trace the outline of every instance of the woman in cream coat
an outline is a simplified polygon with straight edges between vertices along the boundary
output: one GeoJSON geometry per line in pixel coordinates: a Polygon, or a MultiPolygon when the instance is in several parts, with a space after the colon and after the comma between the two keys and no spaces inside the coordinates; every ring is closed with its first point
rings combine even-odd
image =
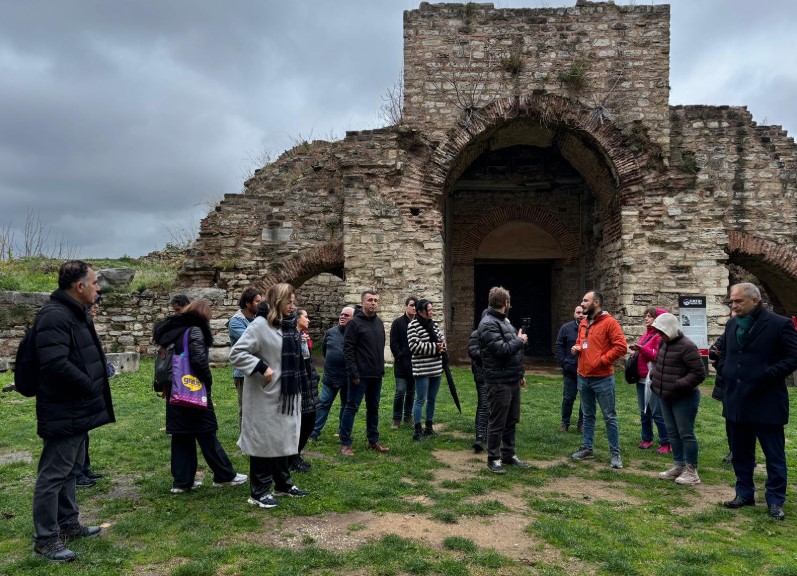
{"type": "Polygon", "coordinates": [[[308,493],[295,486],[290,476],[288,457],[295,454],[299,439],[301,416],[301,398],[298,378],[303,374],[299,335],[296,330],[295,297],[293,286],[286,284],[279,284],[272,287],[266,295],[269,311],[265,306],[259,307],[257,316],[231,349],[230,360],[233,366],[244,373],[242,423],[238,445],[244,454],[250,456],[250,478],[251,496],[248,503],[264,508],[274,508],[279,501],[270,493],[273,482],[277,494],[292,497],[303,497],[308,493]],[[302,366],[301,372],[291,366],[302,366]]]}

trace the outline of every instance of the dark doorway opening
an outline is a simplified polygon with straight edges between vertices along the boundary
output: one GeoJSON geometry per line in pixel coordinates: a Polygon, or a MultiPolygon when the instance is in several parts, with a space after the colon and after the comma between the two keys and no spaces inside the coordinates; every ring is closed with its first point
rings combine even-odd
{"type": "Polygon", "coordinates": [[[522,326],[530,338],[525,350],[525,355],[538,358],[548,358],[552,357],[551,336],[551,287],[552,263],[548,260],[518,261],[502,261],[490,260],[474,262],[474,294],[475,298],[474,317],[474,325],[478,325],[483,310],[487,307],[489,290],[494,286],[502,286],[511,292],[511,308],[508,316],[512,325],[518,328],[522,326]]]}

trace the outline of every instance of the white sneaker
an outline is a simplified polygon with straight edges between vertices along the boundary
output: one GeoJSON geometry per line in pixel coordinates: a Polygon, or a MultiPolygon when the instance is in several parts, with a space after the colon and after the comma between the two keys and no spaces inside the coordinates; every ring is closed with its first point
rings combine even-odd
{"type": "Polygon", "coordinates": [[[262,498],[256,499],[250,496],[247,501],[249,504],[259,506],[257,507],[268,509],[276,507],[279,503],[278,499],[271,494],[266,494],[261,497],[262,498]]]}
{"type": "Polygon", "coordinates": [[[674,466],[663,473],[662,471],[659,475],[659,479],[664,480],[670,481],[674,481],[681,476],[685,469],[685,466],[674,466]]]}
{"type": "Polygon", "coordinates": [[[697,473],[695,468],[693,466],[687,465],[683,471],[680,476],[675,479],[675,483],[682,485],[696,485],[702,483],[697,473]]]}
{"type": "Polygon", "coordinates": [[[213,485],[214,487],[227,486],[237,486],[243,484],[248,478],[246,474],[237,473],[235,477],[231,480],[226,482],[214,482],[213,485]]]}
{"type": "Polygon", "coordinates": [[[195,481],[191,487],[186,489],[187,488],[181,488],[175,487],[171,488],[170,493],[174,494],[178,494],[188,492],[199,488],[203,485],[201,481],[195,481]]]}

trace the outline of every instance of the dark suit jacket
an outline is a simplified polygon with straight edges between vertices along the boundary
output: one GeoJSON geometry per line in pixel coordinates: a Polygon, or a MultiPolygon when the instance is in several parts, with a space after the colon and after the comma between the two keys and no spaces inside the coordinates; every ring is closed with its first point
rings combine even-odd
{"type": "Polygon", "coordinates": [[[723,416],[732,422],[771,425],[784,425],[788,423],[789,403],[785,377],[797,369],[797,330],[790,319],[772,313],[759,306],[751,312],[755,320],[739,346],[736,335],[737,322],[733,318],[727,323],[723,339],[724,346],[718,368],[726,387],[723,405],[723,416]]]}

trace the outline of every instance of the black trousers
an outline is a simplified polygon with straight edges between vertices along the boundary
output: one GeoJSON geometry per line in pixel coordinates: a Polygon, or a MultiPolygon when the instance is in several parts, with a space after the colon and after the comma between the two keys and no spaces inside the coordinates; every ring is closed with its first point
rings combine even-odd
{"type": "Polygon", "coordinates": [[[516,426],[520,418],[520,388],[518,384],[492,384],[487,380],[487,392],[489,407],[489,412],[487,434],[487,446],[488,460],[508,460],[515,455],[515,444],[516,426]]]}
{"type": "Polygon", "coordinates": [[[214,475],[213,482],[230,482],[237,474],[223,448],[217,440],[216,432],[200,434],[180,434],[176,433],[172,435],[171,450],[171,472],[174,478],[173,487],[177,488],[190,489],[194,482],[197,469],[197,460],[196,443],[200,448],[204,458],[214,475]]]}
{"type": "Polygon", "coordinates": [[[294,484],[290,476],[289,467],[289,456],[267,458],[263,457],[250,456],[250,491],[252,498],[258,499],[271,491],[273,484],[278,491],[288,491],[294,484]]]}
{"type": "Polygon", "coordinates": [[[82,468],[85,454],[86,432],[60,438],[44,439],[33,496],[33,520],[35,531],[34,541],[38,546],[54,536],[58,536],[59,530],[78,523],[78,511],[75,480],[82,468]]]}
{"type": "Polygon", "coordinates": [[[755,466],[755,447],[757,439],[760,444],[766,460],[767,479],[765,484],[766,492],[766,501],[767,505],[776,504],[782,506],[786,499],[787,471],[785,452],[784,425],[768,425],[730,422],[733,456],[732,462],[736,478],[736,495],[746,499],[753,499],[755,492],[753,474],[755,466]]]}
{"type": "Polygon", "coordinates": [[[311,412],[305,412],[301,414],[300,434],[297,454],[289,457],[289,463],[292,464],[297,461],[299,456],[306,445],[310,436],[312,433],[315,426],[316,416],[316,411],[311,412]]]}
{"type": "Polygon", "coordinates": [[[475,418],[475,444],[482,444],[486,441],[489,415],[489,403],[487,397],[487,388],[486,384],[479,374],[478,378],[474,370],[474,378],[477,394],[477,408],[475,418]]]}

